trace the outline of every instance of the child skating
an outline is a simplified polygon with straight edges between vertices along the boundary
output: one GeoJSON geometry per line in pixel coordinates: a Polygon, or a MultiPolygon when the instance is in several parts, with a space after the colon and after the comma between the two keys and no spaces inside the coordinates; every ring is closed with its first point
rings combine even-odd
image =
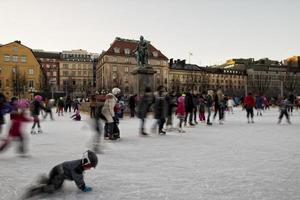
{"type": "Polygon", "coordinates": [[[46,176],[41,176],[37,184],[32,186],[28,188],[23,198],[26,199],[41,194],[50,194],[58,190],[62,187],[65,180],[74,181],[76,185],[80,190],[84,192],[88,192],[92,191],[92,187],[86,186],[83,175],[85,170],[88,170],[92,168],[96,168],[98,161],[97,155],[93,151],[87,150],[81,159],[69,161],[64,162],[53,167],[50,172],[48,177],[46,176]]]}

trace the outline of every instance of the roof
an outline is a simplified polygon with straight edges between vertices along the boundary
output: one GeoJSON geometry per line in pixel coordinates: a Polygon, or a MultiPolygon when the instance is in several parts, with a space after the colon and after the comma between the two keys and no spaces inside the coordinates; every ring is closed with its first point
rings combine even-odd
{"type": "MultiPolygon", "coordinates": [[[[117,37],[111,45],[110,47],[102,56],[107,55],[111,55],[130,56],[135,56],[134,54],[134,50],[135,50],[137,46],[139,41],[138,40],[134,40],[124,39],[117,37]],[[129,54],[125,54],[125,49],[129,49],[130,51],[130,53],[129,54]],[[119,48],[119,53],[115,53],[114,48],[119,48]]],[[[149,58],[153,58],[160,59],[168,60],[168,58],[157,49],[149,42],[148,51],[150,52],[149,54],[149,58]],[[153,52],[157,52],[157,57],[155,57],[153,56],[153,52]]]]}
{"type": "Polygon", "coordinates": [[[34,56],[37,58],[43,58],[56,59],[60,59],[60,53],[58,52],[54,52],[38,51],[33,51],[34,56]]]}

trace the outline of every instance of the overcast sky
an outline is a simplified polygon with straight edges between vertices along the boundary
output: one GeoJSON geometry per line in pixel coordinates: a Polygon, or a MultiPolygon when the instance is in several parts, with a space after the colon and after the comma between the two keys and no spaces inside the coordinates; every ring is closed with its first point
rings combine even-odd
{"type": "Polygon", "coordinates": [[[138,39],[141,34],[169,58],[189,60],[189,51],[193,54],[190,58],[191,63],[205,65],[221,63],[231,58],[247,58],[252,57],[256,59],[267,57],[274,59],[281,60],[293,55],[300,55],[300,30],[299,26],[300,14],[300,1],[295,0],[167,0],[56,0],[0,0],[0,43],[5,44],[15,40],[21,40],[23,44],[31,48],[58,51],[76,49],[85,49],[91,52],[99,53],[103,50],[107,50],[115,37],[119,37],[131,39],[138,39]]]}

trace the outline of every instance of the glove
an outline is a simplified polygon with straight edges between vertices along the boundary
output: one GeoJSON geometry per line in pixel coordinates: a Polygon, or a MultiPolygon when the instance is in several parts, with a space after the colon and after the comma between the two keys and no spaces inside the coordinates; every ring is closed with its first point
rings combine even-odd
{"type": "Polygon", "coordinates": [[[91,192],[92,191],[92,187],[90,187],[86,186],[83,191],[84,192],[91,192]]]}

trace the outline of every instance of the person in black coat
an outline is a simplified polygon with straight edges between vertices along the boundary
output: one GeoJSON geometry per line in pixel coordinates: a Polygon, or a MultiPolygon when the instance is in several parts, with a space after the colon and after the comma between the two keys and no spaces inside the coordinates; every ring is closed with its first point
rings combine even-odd
{"type": "Polygon", "coordinates": [[[144,93],[141,97],[138,103],[137,115],[140,120],[141,120],[140,133],[142,135],[148,135],[145,131],[144,127],[145,123],[145,119],[147,118],[147,114],[150,110],[151,105],[152,105],[153,100],[152,91],[151,93],[151,88],[147,87],[146,86],[144,93]]]}
{"type": "Polygon", "coordinates": [[[167,122],[166,124],[168,128],[168,130],[171,130],[172,129],[173,121],[173,115],[175,110],[177,106],[177,99],[175,91],[173,91],[168,95],[166,96],[167,106],[168,106],[167,111],[167,122]]]}
{"type": "Polygon", "coordinates": [[[131,96],[130,95],[129,101],[130,115],[132,117],[136,116],[135,115],[135,113],[136,99],[137,95],[136,94],[131,96]]]}
{"type": "Polygon", "coordinates": [[[192,123],[193,117],[194,103],[192,94],[189,92],[187,92],[185,98],[185,109],[186,113],[185,120],[185,127],[186,125],[188,116],[189,118],[189,125],[191,126],[193,126],[196,125],[192,123]]]}
{"type": "Polygon", "coordinates": [[[157,90],[157,94],[155,96],[154,110],[155,114],[155,119],[157,120],[159,127],[159,134],[166,134],[166,132],[162,130],[164,125],[167,112],[167,105],[165,93],[165,89],[163,86],[159,86],[157,90]]]}

